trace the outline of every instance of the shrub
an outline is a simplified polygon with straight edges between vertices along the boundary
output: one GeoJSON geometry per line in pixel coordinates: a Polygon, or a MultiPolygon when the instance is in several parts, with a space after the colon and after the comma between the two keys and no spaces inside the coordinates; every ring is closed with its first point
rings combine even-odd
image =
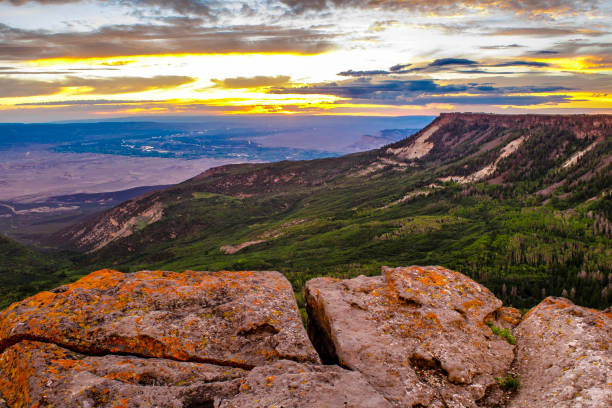
{"type": "Polygon", "coordinates": [[[511,392],[517,391],[520,387],[520,379],[517,377],[512,376],[508,375],[503,378],[495,377],[496,382],[497,381],[501,388],[507,391],[513,391],[511,392]]]}
{"type": "Polygon", "coordinates": [[[493,333],[507,340],[509,344],[515,345],[516,343],[515,337],[512,334],[509,330],[504,328],[500,328],[494,325],[492,321],[487,321],[486,323],[491,329],[493,333]]]}

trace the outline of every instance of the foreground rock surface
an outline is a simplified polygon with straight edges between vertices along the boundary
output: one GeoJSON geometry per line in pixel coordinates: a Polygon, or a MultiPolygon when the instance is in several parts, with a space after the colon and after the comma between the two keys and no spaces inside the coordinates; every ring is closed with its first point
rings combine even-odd
{"type": "Polygon", "coordinates": [[[188,272],[181,274],[169,272],[140,272],[128,274],[103,269],[71,285],[40,294],[13,305],[0,313],[0,407],[20,408],[39,407],[119,408],[146,407],[181,408],[254,407],[384,407],[388,404],[367,382],[361,374],[336,367],[318,365],[320,361],[303,328],[291,287],[286,279],[278,272],[188,272]]]}
{"type": "Polygon", "coordinates": [[[612,315],[607,311],[601,312],[576,306],[566,299],[548,298],[522,318],[518,310],[505,307],[487,289],[459,273],[439,267],[415,267],[382,269],[382,276],[344,280],[317,278],[306,283],[310,335],[325,362],[339,365],[322,365],[303,327],[290,283],[278,272],[141,272],[126,274],[108,270],[95,272],[76,283],[20,301],[0,313],[0,408],[52,407],[109,408],[163,407],[172,408],[292,408],[497,407],[612,407],[612,315]],[[501,390],[495,378],[510,373],[519,374],[521,387],[513,396],[501,390]],[[515,331],[517,347],[495,334],[487,324],[515,331]]]}
{"type": "Polygon", "coordinates": [[[103,270],[93,273],[75,283],[59,288],[52,292],[43,292],[11,306],[0,314],[0,351],[21,340],[34,340],[52,343],[86,354],[118,353],[249,368],[280,359],[320,362],[304,330],[290,283],[278,272],[188,272],[183,273],[148,271],[125,274],[110,270],[103,270]]]}
{"type": "Polygon", "coordinates": [[[391,408],[390,404],[369,384],[361,373],[346,370],[336,366],[326,366],[307,364],[301,364],[290,361],[281,361],[272,364],[255,368],[250,372],[241,388],[241,392],[236,397],[221,402],[218,408],[267,408],[271,407],[294,408],[358,408],[391,408]]]}
{"type": "Polygon", "coordinates": [[[518,348],[517,353],[517,364],[521,382],[521,388],[509,406],[513,408],[565,407],[569,408],[612,407],[612,314],[574,305],[571,301],[563,298],[549,297],[529,312],[516,330],[518,348]]]}
{"type": "Polygon", "coordinates": [[[513,313],[504,313],[501,302],[487,289],[461,274],[439,267],[410,267],[406,268],[384,268],[380,277],[360,277],[345,281],[326,278],[313,279],[306,284],[306,295],[310,317],[310,334],[325,360],[331,361],[335,359],[343,366],[363,373],[373,387],[383,394],[392,405],[398,407],[473,407],[500,404],[502,396],[493,377],[503,376],[510,367],[514,357],[512,344],[493,334],[485,323],[513,313]]]}
{"type": "Polygon", "coordinates": [[[0,388],[10,407],[165,407],[172,408],[195,407],[212,407],[215,402],[237,393],[241,383],[240,379],[248,373],[242,369],[198,363],[180,362],[162,359],[147,359],[135,357],[110,355],[96,357],[79,354],[52,344],[24,341],[8,348],[0,357],[0,388]]]}

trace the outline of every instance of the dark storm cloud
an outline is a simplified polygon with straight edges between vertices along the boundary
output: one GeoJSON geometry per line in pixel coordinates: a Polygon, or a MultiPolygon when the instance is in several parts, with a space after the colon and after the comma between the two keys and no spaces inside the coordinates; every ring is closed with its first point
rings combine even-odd
{"type": "Polygon", "coordinates": [[[519,14],[536,15],[546,13],[574,14],[596,9],[602,1],[596,0],[510,0],[506,1],[490,0],[466,0],[460,1],[446,0],[319,0],[279,0],[288,6],[291,11],[298,14],[308,11],[322,11],[334,8],[378,8],[394,10],[404,9],[416,12],[445,14],[458,12],[470,8],[476,7],[494,10],[503,10],[519,14]]]}
{"type": "Polygon", "coordinates": [[[332,48],[331,35],[322,33],[316,30],[259,25],[257,26],[201,27],[195,19],[190,23],[163,25],[152,25],[146,24],[105,26],[90,32],[62,32],[56,33],[40,30],[27,30],[14,28],[0,23],[0,60],[21,60],[55,58],[61,57],[70,58],[103,57],[139,55],[154,55],[180,53],[234,53],[277,52],[316,54],[332,48]]]}
{"type": "Polygon", "coordinates": [[[508,104],[519,105],[522,100],[524,105],[532,105],[527,101],[554,102],[561,97],[557,96],[540,96],[536,95],[516,96],[509,94],[526,93],[570,91],[569,88],[561,86],[515,86],[497,87],[491,84],[482,83],[452,84],[441,85],[437,81],[428,79],[417,79],[409,80],[393,78],[381,80],[374,80],[370,78],[357,78],[339,82],[317,84],[296,88],[273,88],[270,93],[285,94],[320,94],[348,98],[355,103],[374,103],[390,105],[440,103],[485,104],[508,104]],[[491,101],[503,101],[514,101],[514,103],[492,103],[491,101]]]}
{"type": "Polygon", "coordinates": [[[92,78],[67,77],[61,80],[47,81],[32,80],[6,77],[7,78],[0,77],[0,98],[7,97],[21,97],[50,95],[59,93],[65,88],[83,88],[74,92],[80,94],[102,94],[107,95],[142,92],[157,89],[168,89],[194,82],[196,79],[185,76],[155,76],[150,78],[138,77],[92,78]]]}

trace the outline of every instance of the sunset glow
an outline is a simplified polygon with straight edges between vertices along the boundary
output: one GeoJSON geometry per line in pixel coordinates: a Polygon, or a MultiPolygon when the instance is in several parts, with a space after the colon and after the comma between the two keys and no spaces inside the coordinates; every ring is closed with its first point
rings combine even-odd
{"type": "Polygon", "coordinates": [[[552,107],[569,113],[612,112],[612,35],[610,31],[611,1],[575,2],[565,0],[520,2],[474,0],[451,4],[447,2],[353,1],[316,2],[298,1],[138,1],[0,1],[0,121],[39,120],[168,114],[304,114],[393,115],[434,114],[445,111],[549,112],[552,107]]]}

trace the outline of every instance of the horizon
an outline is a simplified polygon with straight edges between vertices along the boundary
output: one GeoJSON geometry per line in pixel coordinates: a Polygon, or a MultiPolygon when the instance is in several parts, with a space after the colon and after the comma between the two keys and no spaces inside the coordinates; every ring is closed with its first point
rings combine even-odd
{"type": "Polygon", "coordinates": [[[171,116],[366,116],[379,117],[434,116],[447,112],[478,112],[485,110],[495,114],[612,114],[612,0],[566,0],[501,2],[494,0],[435,1],[355,0],[307,1],[303,0],[245,1],[188,0],[184,1],[0,0],[0,123],[44,123],[79,120],[104,120],[141,115],[154,117],[171,116]]]}
{"type": "MultiPolygon", "coordinates": [[[[200,120],[212,119],[216,120],[223,119],[246,119],[247,115],[229,114],[220,114],[216,115],[184,115],[128,116],[120,116],[108,118],[73,119],[50,121],[32,121],[28,122],[2,121],[0,118],[0,125],[13,125],[60,124],[117,123],[144,123],[148,122],[153,123],[199,123],[200,120]]],[[[376,115],[361,116],[357,115],[295,114],[289,115],[267,114],[251,114],[247,117],[252,119],[301,118],[342,118],[353,119],[361,117],[365,119],[391,119],[414,118],[437,118],[444,115],[481,115],[504,116],[602,116],[612,115],[612,112],[572,113],[542,113],[508,112],[497,113],[487,112],[453,111],[429,115],[398,115],[394,116],[376,115]]],[[[423,128],[430,126],[427,123],[423,128]]]]}

